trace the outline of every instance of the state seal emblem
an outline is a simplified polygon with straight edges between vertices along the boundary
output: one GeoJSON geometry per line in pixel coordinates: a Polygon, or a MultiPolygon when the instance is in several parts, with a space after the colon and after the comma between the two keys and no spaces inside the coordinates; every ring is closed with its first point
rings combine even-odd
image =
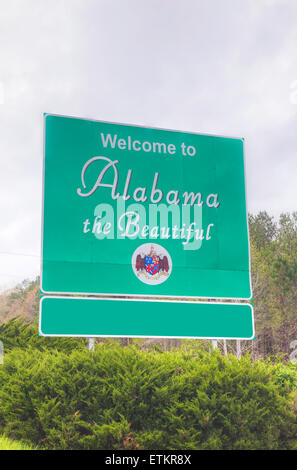
{"type": "Polygon", "coordinates": [[[161,246],[156,244],[148,243],[140,246],[136,249],[132,257],[132,267],[135,274],[139,280],[147,284],[153,285],[160,284],[167,280],[171,273],[172,269],[172,261],[168,252],[161,246]]]}

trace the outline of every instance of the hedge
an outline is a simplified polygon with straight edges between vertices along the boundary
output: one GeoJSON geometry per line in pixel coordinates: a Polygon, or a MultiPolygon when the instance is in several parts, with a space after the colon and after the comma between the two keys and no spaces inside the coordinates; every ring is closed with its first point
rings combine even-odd
{"type": "Polygon", "coordinates": [[[7,451],[14,450],[32,450],[31,448],[21,443],[13,441],[5,436],[0,436],[0,451],[7,450],[7,451]]]}
{"type": "Polygon", "coordinates": [[[4,365],[0,367],[0,433],[34,446],[53,449],[143,449],[166,450],[201,449],[290,449],[296,447],[296,419],[292,403],[296,371],[266,362],[252,362],[248,356],[239,360],[232,356],[225,358],[218,352],[187,351],[179,350],[170,353],[142,351],[134,346],[124,347],[111,343],[99,343],[93,353],[85,349],[60,351],[54,349],[40,350],[29,346],[26,350],[15,348],[5,355],[4,365]]]}

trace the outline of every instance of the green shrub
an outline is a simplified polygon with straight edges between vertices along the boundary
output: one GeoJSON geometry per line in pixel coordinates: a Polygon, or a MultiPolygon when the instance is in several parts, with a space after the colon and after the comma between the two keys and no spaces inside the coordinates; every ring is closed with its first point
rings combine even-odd
{"type": "Polygon", "coordinates": [[[5,355],[5,365],[0,367],[0,431],[13,438],[42,447],[61,449],[262,449],[294,448],[296,440],[295,415],[290,411],[293,385],[289,388],[274,372],[279,366],[263,362],[252,363],[248,357],[238,360],[232,356],[223,359],[218,352],[177,351],[170,353],[141,351],[133,346],[123,348],[116,344],[99,343],[93,353],[84,349],[67,352],[54,350],[42,351],[32,347],[23,351],[18,348],[5,355]]]}
{"type": "Polygon", "coordinates": [[[86,339],[78,338],[41,337],[38,336],[38,330],[36,326],[30,322],[24,322],[24,319],[16,317],[5,323],[0,324],[0,340],[3,342],[5,353],[17,348],[27,349],[29,347],[33,347],[40,350],[49,350],[54,349],[59,351],[70,352],[73,350],[85,349],[86,339]]]}
{"type": "Polygon", "coordinates": [[[15,442],[5,436],[0,436],[0,451],[7,450],[31,450],[31,448],[30,447],[18,442],[15,442]]]}

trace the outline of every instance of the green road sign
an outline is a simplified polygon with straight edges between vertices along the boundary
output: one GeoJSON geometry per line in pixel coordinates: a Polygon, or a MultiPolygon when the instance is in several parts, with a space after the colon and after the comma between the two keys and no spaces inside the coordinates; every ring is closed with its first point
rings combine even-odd
{"type": "Polygon", "coordinates": [[[46,296],[41,299],[41,307],[40,334],[48,336],[88,336],[169,337],[184,338],[188,337],[201,338],[252,339],[254,335],[253,310],[249,304],[196,302],[192,301],[183,302],[167,301],[151,301],[89,298],[54,297],[46,296]]]}
{"type": "Polygon", "coordinates": [[[251,291],[244,169],[243,139],[220,137],[50,115],[45,115],[44,196],[42,265],[41,288],[43,293],[70,294],[119,294],[140,296],[171,297],[234,298],[251,299],[251,291]]]}

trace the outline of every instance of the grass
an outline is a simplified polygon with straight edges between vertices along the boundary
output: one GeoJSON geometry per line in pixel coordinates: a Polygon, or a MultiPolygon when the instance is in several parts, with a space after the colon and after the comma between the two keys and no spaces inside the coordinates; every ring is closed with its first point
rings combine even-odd
{"type": "Polygon", "coordinates": [[[0,436],[0,451],[7,450],[32,450],[29,446],[22,444],[23,443],[13,441],[5,436],[0,436]]]}

